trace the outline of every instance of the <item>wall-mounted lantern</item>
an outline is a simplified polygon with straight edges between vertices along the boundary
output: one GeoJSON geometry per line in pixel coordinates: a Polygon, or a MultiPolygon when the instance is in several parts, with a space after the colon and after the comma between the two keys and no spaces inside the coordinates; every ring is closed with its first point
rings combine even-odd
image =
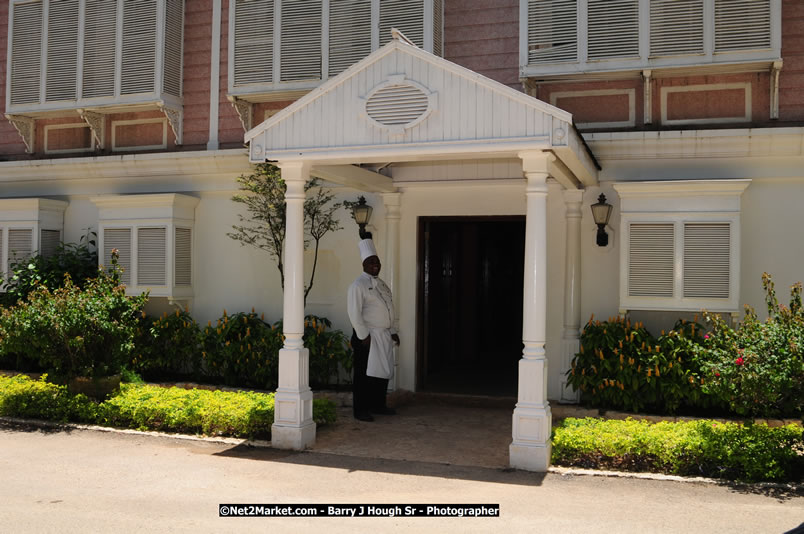
{"type": "Polygon", "coordinates": [[[359,227],[359,234],[362,239],[370,238],[370,235],[365,229],[370,220],[373,210],[371,206],[367,204],[364,196],[360,196],[357,203],[352,205],[352,211],[353,217],[359,227]]]}
{"type": "Polygon", "coordinates": [[[608,236],[605,230],[606,225],[608,224],[613,206],[606,202],[606,198],[604,194],[600,194],[597,203],[591,205],[594,222],[598,226],[597,237],[596,241],[598,246],[604,247],[608,245],[608,236]]]}

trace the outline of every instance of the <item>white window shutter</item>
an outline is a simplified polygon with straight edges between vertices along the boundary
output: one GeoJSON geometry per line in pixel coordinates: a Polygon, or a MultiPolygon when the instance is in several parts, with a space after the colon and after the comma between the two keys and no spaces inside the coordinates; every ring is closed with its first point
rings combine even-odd
{"type": "Polygon", "coordinates": [[[192,231],[188,228],[175,228],[175,271],[174,273],[176,286],[190,286],[192,282],[192,231]]]}
{"type": "Polygon", "coordinates": [[[25,104],[36,103],[40,102],[41,58],[43,23],[42,1],[12,4],[13,27],[11,31],[11,67],[8,74],[11,78],[10,85],[10,98],[11,104],[25,104]]]}
{"type": "Polygon", "coordinates": [[[273,78],[274,5],[274,0],[235,0],[234,61],[234,85],[239,86],[258,83],[271,83],[273,78]]]}
{"type": "Polygon", "coordinates": [[[704,9],[703,0],[650,0],[650,57],[657,57],[704,53],[704,9]]]}
{"type": "Polygon", "coordinates": [[[8,232],[8,271],[11,272],[11,268],[14,264],[25,261],[31,257],[33,250],[33,230],[29,228],[11,228],[8,232]]]}
{"type": "Polygon", "coordinates": [[[434,12],[433,21],[434,25],[433,30],[433,54],[439,56],[443,56],[443,0],[434,0],[434,12]]]}
{"type": "Polygon", "coordinates": [[[163,92],[178,97],[182,96],[182,53],[184,0],[167,0],[165,18],[165,43],[163,53],[164,68],[163,83],[163,92]]]}
{"type": "Polygon", "coordinates": [[[144,286],[166,286],[166,228],[161,227],[157,228],[137,228],[137,285],[144,286]]]}
{"type": "Polygon", "coordinates": [[[321,79],[321,68],[322,4],[321,0],[297,0],[281,2],[281,46],[280,55],[281,59],[280,72],[280,81],[294,81],[316,79],[321,79]]]}
{"type": "Polygon", "coordinates": [[[126,284],[131,284],[132,233],[130,228],[106,228],[103,232],[103,264],[108,270],[112,264],[112,250],[117,248],[118,254],[118,265],[122,270],[120,280],[126,284]]]}
{"type": "Polygon", "coordinates": [[[560,62],[564,61],[574,61],[578,60],[577,47],[577,0],[528,0],[528,64],[560,62]]]}
{"type": "Polygon", "coordinates": [[[78,48],[79,6],[78,0],[62,0],[49,2],[48,22],[46,73],[46,101],[76,100],[76,93],[78,48]]]}
{"type": "Polygon", "coordinates": [[[639,57],[639,0],[588,0],[588,28],[588,59],[595,60],[617,58],[639,57]]]}
{"type": "Polygon", "coordinates": [[[56,254],[57,251],[61,242],[61,234],[60,230],[40,229],[39,253],[43,258],[48,258],[56,254]]]}
{"type": "Polygon", "coordinates": [[[379,42],[381,47],[392,40],[391,27],[399,30],[409,39],[419,47],[423,48],[424,44],[424,0],[380,0],[379,29],[379,42]]]}
{"type": "Polygon", "coordinates": [[[730,297],[730,288],[731,248],[730,237],[731,231],[729,223],[685,223],[683,248],[684,252],[683,266],[684,298],[722,298],[726,299],[730,297]]]}
{"type": "Polygon", "coordinates": [[[329,62],[328,75],[332,77],[338,74],[353,64],[367,56],[371,51],[371,12],[372,0],[330,0],[329,27],[329,62]]]}
{"type": "Polygon", "coordinates": [[[85,11],[82,87],[82,98],[110,97],[114,95],[115,83],[116,19],[117,0],[86,0],[85,11]]]}
{"type": "Polygon", "coordinates": [[[715,0],[715,52],[722,52],[748,50],[767,49],[771,47],[770,37],[771,31],[770,0],[715,0]]]}
{"type": "Polygon", "coordinates": [[[155,0],[124,0],[123,6],[122,59],[121,84],[121,93],[125,95],[130,94],[154,92],[156,48],[157,16],[156,4],[155,0]]]}
{"type": "Polygon", "coordinates": [[[628,278],[628,295],[634,297],[673,297],[674,291],[674,260],[675,248],[673,223],[631,223],[629,227],[628,278]]]}

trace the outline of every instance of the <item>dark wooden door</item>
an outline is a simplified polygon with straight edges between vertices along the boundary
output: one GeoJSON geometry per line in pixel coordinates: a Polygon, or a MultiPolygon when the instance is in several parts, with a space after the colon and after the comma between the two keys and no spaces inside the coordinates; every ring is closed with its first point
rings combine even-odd
{"type": "Polygon", "coordinates": [[[521,356],[522,306],[525,218],[512,218],[428,218],[420,220],[420,322],[418,388],[424,390],[493,395],[516,394],[517,363],[521,356]]]}

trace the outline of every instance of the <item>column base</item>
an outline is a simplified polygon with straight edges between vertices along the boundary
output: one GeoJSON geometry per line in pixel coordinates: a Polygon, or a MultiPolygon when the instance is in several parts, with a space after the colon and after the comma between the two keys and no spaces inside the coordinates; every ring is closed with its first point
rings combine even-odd
{"type": "Polygon", "coordinates": [[[310,447],[315,444],[316,428],[315,422],[310,423],[302,426],[290,426],[279,424],[273,424],[271,428],[271,448],[295,450],[303,450],[310,447]]]}
{"type": "Polygon", "coordinates": [[[514,411],[513,418],[513,440],[509,448],[509,461],[511,467],[531,471],[545,472],[550,465],[551,451],[551,437],[552,415],[549,405],[522,405],[518,404],[514,411]]]}

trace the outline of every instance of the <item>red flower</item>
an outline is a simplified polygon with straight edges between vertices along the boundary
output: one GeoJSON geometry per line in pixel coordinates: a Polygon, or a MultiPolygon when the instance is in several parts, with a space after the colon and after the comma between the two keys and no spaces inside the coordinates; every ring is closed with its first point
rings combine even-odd
{"type": "Polygon", "coordinates": [[[737,366],[741,366],[744,365],[744,359],[741,357],[740,357],[736,359],[735,363],[737,366]]]}
{"type": "Polygon", "coordinates": [[[715,376],[718,377],[720,377],[720,373],[719,372],[715,372],[715,376]]]}

